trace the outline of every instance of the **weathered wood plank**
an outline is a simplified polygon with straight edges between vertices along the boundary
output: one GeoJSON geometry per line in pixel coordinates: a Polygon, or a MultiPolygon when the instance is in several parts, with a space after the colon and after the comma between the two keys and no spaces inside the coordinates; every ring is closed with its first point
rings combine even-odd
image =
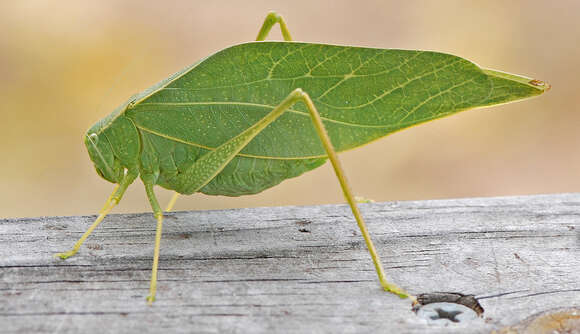
{"type": "Polygon", "coordinates": [[[428,323],[411,312],[410,302],[381,291],[370,258],[347,206],[288,207],[171,213],[167,215],[161,254],[158,300],[152,308],[146,306],[155,224],[151,214],[111,215],[93,235],[77,255],[64,262],[52,257],[53,253],[68,250],[95,217],[53,217],[0,220],[0,321],[2,333],[127,332],[149,333],[162,331],[211,333],[232,332],[330,332],[355,333],[375,331],[405,333],[458,332],[485,333],[520,321],[534,313],[557,307],[580,306],[580,193],[536,196],[380,203],[361,205],[389,278],[414,293],[450,291],[476,295],[485,310],[483,317],[465,324],[437,325],[428,323]]]}

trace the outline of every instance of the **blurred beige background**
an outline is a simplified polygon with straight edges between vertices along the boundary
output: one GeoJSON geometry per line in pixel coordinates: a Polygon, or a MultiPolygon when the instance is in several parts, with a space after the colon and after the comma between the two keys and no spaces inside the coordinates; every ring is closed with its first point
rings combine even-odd
{"type": "MultiPolygon", "coordinates": [[[[401,132],[362,148],[341,155],[355,193],[378,201],[567,192],[580,192],[580,0],[545,1],[537,0],[502,1],[295,1],[71,1],[2,1],[0,5],[0,141],[0,217],[95,214],[114,187],[96,175],[80,138],[86,129],[128,98],[185,66],[229,45],[254,39],[266,13],[274,9],[285,16],[295,40],[376,47],[433,50],[456,54],[489,68],[498,69],[548,81],[554,87],[547,94],[527,101],[464,113],[401,132]]],[[[175,209],[212,209],[256,206],[307,205],[344,202],[330,167],[326,166],[257,195],[235,198],[196,195],[181,198],[175,209]]],[[[141,183],[134,183],[116,212],[150,211],[141,183]]],[[[158,193],[165,204],[171,193],[160,189],[158,193]]],[[[277,30],[271,37],[281,39],[277,30]]]]}

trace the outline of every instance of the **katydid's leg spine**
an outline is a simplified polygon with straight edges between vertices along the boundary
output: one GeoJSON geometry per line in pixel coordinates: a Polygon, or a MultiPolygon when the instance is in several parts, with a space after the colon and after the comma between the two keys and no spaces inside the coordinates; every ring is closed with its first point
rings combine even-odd
{"type": "Polygon", "coordinates": [[[292,37],[284,20],[280,15],[275,12],[269,12],[265,19],[256,39],[256,41],[261,41],[265,40],[272,27],[277,23],[279,23],[282,35],[285,41],[292,41],[292,37]]]}
{"type": "MultiPolygon", "coordinates": [[[[284,20],[280,15],[273,11],[269,12],[265,19],[256,39],[256,41],[261,41],[265,40],[271,29],[276,23],[279,23],[282,35],[285,41],[292,41],[292,37],[284,20]]],[[[175,204],[179,196],[179,192],[174,192],[171,199],[166,207],[165,212],[172,211],[175,204]]]]}
{"type": "Polygon", "coordinates": [[[155,241],[153,261],[150,284],[150,292],[147,301],[148,305],[152,305],[155,300],[157,283],[157,275],[159,258],[160,250],[160,245],[162,234],[163,217],[163,213],[154,192],[154,182],[143,176],[143,182],[145,186],[146,193],[154,213],[157,223],[155,241]]]}
{"type": "Polygon", "coordinates": [[[75,244],[71,250],[67,252],[59,253],[55,254],[55,257],[58,257],[62,259],[66,259],[76,254],[84,242],[109,213],[120,201],[128,187],[135,179],[139,173],[127,171],[124,176],[120,183],[115,187],[111,195],[109,196],[102,209],[100,210],[99,215],[93,223],[85,233],[81,237],[75,244]]]}

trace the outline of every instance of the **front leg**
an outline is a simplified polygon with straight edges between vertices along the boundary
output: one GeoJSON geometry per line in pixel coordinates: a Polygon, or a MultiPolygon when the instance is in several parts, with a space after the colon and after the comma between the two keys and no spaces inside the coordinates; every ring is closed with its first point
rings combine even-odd
{"type": "Polygon", "coordinates": [[[146,298],[148,305],[152,305],[155,300],[156,293],[157,277],[160,249],[160,244],[162,235],[163,219],[163,213],[157,199],[153,189],[155,183],[153,175],[142,175],[141,177],[145,187],[146,193],[155,217],[157,221],[153,261],[150,284],[150,292],[147,298],[146,298]]]}

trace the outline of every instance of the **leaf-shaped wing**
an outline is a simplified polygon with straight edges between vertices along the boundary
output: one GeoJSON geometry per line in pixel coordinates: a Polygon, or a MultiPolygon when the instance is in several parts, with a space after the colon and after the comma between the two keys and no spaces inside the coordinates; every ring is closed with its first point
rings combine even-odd
{"type": "MultiPolygon", "coordinates": [[[[525,78],[480,68],[467,60],[451,55],[433,52],[366,48],[290,42],[255,42],[233,46],[221,51],[186,69],[141,95],[127,114],[146,136],[157,143],[158,151],[174,152],[176,147],[189,147],[187,157],[178,162],[173,154],[174,166],[194,160],[206,150],[214,148],[243,131],[267,114],[295,88],[301,88],[310,95],[322,117],[337,152],[352,149],[399,130],[424,122],[472,108],[507,102],[540,94],[546,89],[525,78]]],[[[207,193],[233,195],[258,192],[283,180],[318,166],[324,161],[325,154],[305,107],[299,103],[258,135],[220,175],[202,191],[207,193]],[[236,192],[237,184],[246,190],[236,192]]],[[[170,188],[169,177],[165,185],[170,188]]],[[[171,173],[180,170],[176,166],[171,173]]]]}

